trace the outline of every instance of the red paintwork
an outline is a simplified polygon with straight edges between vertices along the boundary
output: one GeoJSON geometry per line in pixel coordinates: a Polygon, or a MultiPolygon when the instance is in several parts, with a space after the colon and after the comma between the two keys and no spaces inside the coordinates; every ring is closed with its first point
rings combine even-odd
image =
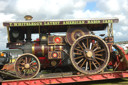
{"type": "Polygon", "coordinates": [[[125,56],[128,62],[128,54],[125,54],[125,56]]]}
{"type": "MultiPolygon", "coordinates": [[[[125,64],[127,64],[125,62],[121,62],[119,66],[118,69],[118,70],[122,70],[121,71],[128,69],[127,68],[125,64]]],[[[124,49],[118,45],[116,46],[120,47],[118,48],[122,50],[123,54],[124,54],[126,59],[128,60],[128,58],[125,53],[124,49]]],[[[120,61],[118,56],[117,59],[117,63],[119,63],[120,61]]]]}
{"type": "Polygon", "coordinates": [[[38,38],[34,41],[40,41],[40,39],[38,38]]]}
{"type": "Polygon", "coordinates": [[[62,42],[60,37],[56,37],[55,39],[55,43],[59,43],[62,42]]]}
{"type": "Polygon", "coordinates": [[[50,61],[45,57],[38,57],[38,59],[39,59],[41,64],[43,65],[40,65],[44,68],[49,67],[50,63],[50,61]]]}
{"type": "Polygon", "coordinates": [[[44,78],[40,79],[42,78],[34,79],[30,79],[20,80],[16,80],[6,81],[2,82],[2,85],[39,85],[54,84],[54,85],[57,84],[71,83],[78,82],[92,81],[99,80],[112,79],[119,78],[123,78],[128,77],[128,72],[126,71],[127,72],[122,72],[108,73],[99,74],[91,75],[85,75],[87,76],[83,75],[72,76],[64,77],[56,77],[52,78],[54,77],[50,78],[44,78]]]}
{"type": "MultiPolygon", "coordinates": [[[[120,71],[124,71],[128,68],[126,64],[127,64],[125,60],[122,62],[120,61],[119,56],[120,56],[122,55],[117,55],[115,60],[111,61],[113,66],[115,67],[118,66],[116,70],[120,71]]],[[[118,45],[117,45],[119,49],[123,52],[124,55],[128,62],[128,55],[126,54],[125,53],[124,49],[118,45]]]]}

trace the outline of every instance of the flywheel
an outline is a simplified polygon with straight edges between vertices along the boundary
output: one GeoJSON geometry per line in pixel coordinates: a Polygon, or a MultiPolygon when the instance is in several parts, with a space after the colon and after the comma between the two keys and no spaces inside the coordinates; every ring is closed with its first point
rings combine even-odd
{"type": "Polygon", "coordinates": [[[17,58],[16,62],[15,63],[15,67],[16,75],[21,78],[32,78],[36,76],[39,72],[40,68],[40,62],[38,58],[34,55],[29,53],[25,53],[27,54],[24,54],[17,58]]]}
{"type": "Polygon", "coordinates": [[[80,27],[74,26],[76,27],[72,27],[67,30],[66,39],[69,44],[72,45],[75,40],[80,37],[84,35],[88,35],[89,33],[89,29],[88,31],[87,27],[80,27]]]}
{"type": "Polygon", "coordinates": [[[70,52],[70,57],[72,64],[76,70],[85,74],[95,74],[103,70],[104,70],[104,69],[107,65],[109,61],[110,55],[110,53],[107,45],[106,42],[101,39],[101,38],[94,35],[86,35],[79,37],[73,44],[71,47],[70,52]]]}

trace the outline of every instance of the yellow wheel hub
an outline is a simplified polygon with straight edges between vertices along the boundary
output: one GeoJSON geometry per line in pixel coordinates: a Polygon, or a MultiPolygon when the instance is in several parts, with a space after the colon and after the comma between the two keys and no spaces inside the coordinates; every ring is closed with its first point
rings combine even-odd
{"type": "Polygon", "coordinates": [[[90,51],[87,52],[87,57],[92,57],[93,53],[90,51]]]}
{"type": "Polygon", "coordinates": [[[30,68],[30,64],[25,64],[25,68],[30,68]]]}

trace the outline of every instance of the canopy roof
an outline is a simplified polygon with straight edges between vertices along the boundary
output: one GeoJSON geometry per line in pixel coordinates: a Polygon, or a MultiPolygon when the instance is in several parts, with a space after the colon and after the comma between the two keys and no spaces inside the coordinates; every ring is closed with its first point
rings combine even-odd
{"type": "Polygon", "coordinates": [[[17,27],[32,26],[57,26],[62,25],[60,26],[64,25],[68,26],[69,25],[79,25],[94,24],[103,24],[114,23],[118,23],[119,19],[117,18],[99,18],[95,19],[89,19],[77,20],[71,19],[73,20],[49,20],[35,21],[21,21],[17,22],[19,21],[15,22],[4,22],[3,25],[6,26],[13,27],[17,27]]]}

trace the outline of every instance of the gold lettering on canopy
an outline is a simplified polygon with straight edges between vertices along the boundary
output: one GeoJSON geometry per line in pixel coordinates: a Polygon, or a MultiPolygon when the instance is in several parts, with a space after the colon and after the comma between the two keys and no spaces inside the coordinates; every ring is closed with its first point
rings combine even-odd
{"type": "Polygon", "coordinates": [[[113,23],[113,20],[103,20],[103,23],[113,23]]]}
{"type": "Polygon", "coordinates": [[[9,23],[10,26],[13,26],[12,23],[9,23]]]}
{"type": "Polygon", "coordinates": [[[53,25],[69,25],[82,24],[97,24],[108,23],[112,23],[115,21],[111,20],[75,20],[73,21],[46,21],[42,22],[44,21],[40,22],[16,22],[12,23],[14,22],[9,23],[9,26],[41,26],[46,25],[44,26],[53,25]]]}
{"type": "Polygon", "coordinates": [[[64,21],[63,24],[64,25],[77,24],[85,24],[85,21],[64,21]]]}
{"type": "Polygon", "coordinates": [[[101,23],[100,20],[88,20],[88,24],[97,24],[101,23]]]}
{"type": "Polygon", "coordinates": [[[58,21],[54,21],[56,22],[44,22],[44,25],[60,25],[60,22],[58,21]]]}
{"type": "Polygon", "coordinates": [[[14,24],[10,23],[8,24],[11,26],[41,26],[42,24],[42,22],[20,22],[18,23],[12,23],[14,24]]]}

